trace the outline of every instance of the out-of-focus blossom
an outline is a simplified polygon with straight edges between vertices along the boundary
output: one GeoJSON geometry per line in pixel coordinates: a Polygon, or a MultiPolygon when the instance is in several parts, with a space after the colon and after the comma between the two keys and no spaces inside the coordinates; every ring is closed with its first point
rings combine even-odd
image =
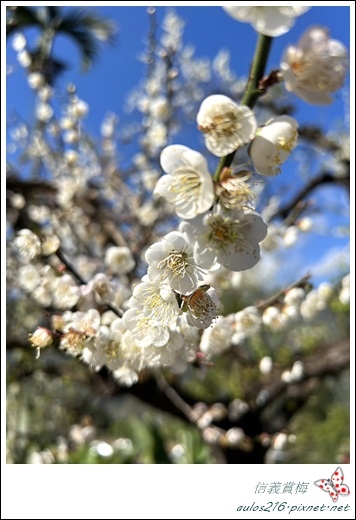
{"type": "Polygon", "coordinates": [[[307,232],[311,230],[313,226],[313,222],[311,218],[307,217],[302,217],[297,223],[299,229],[303,232],[307,232]]]}
{"type": "Polygon", "coordinates": [[[30,53],[26,50],[24,49],[17,53],[17,59],[19,63],[22,67],[26,68],[30,66],[32,61],[30,53]]]}
{"type": "Polygon", "coordinates": [[[284,299],[285,306],[286,305],[300,305],[304,299],[306,295],[304,289],[298,287],[294,287],[286,292],[284,299]]]}
{"type": "Polygon", "coordinates": [[[31,89],[35,89],[35,90],[39,89],[43,86],[45,81],[44,77],[41,73],[37,72],[34,72],[29,74],[27,78],[28,84],[29,85],[31,89]]]}
{"type": "Polygon", "coordinates": [[[32,232],[31,230],[27,229],[23,229],[18,232],[17,236],[14,240],[14,245],[20,255],[22,259],[29,262],[41,253],[41,243],[39,237],[32,232]]]}
{"type": "Polygon", "coordinates": [[[124,246],[121,247],[113,246],[107,249],[105,255],[105,263],[110,269],[112,273],[117,274],[125,274],[132,271],[135,266],[135,261],[129,248],[124,246]]]}
{"type": "Polygon", "coordinates": [[[37,268],[33,264],[29,264],[20,267],[18,271],[18,281],[21,288],[28,292],[32,291],[40,284],[41,278],[37,268]]]}
{"type": "Polygon", "coordinates": [[[261,373],[265,375],[270,373],[273,367],[273,362],[271,358],[272,357],[266,356],[260,360],[259,367],[261,373]]]}
{"type": "Polygon", "coordinates": [[[234,317],[235,323],[235,332],[242,333],[247,337],[257,334],[260,330],[262,322],[261,316],[257,308],[253,306],[249,306],[240,311],[236,313],[234,317]]]}
{"type": "Polygon", "coordinates": [[[250,7],[244,6],[240,7],[236,6],[223,6],[223,9],[232,17],[241,22],[245,22],[249,23],[254,27],[256,31],[268,36],[274,37],[282,35],[289,31],[295,22],[295,18],[301,15],[311,8],[303,6],[277,7],[250,7]]]}
{"type": "Polygon", "coordinates": [[[88,282],[88,287],[94,292],[96,300],[101,303],[109,303],[113,302],[115,293],[114,284],[110,280],[106,274],[102,273],[98,273],[88,282]]]}
{"type": "Polygon", "coordinates": [[[294,93],[308,103],[312,104],[321,105],[332,103],[332,98],[331,94],[341,88],[344,82],[348,67],[347,56],[347,50],[341,42],[330,38],[328,29],[321,27],[315,26],[308,29],[304,34],[296,46],[289,46],[284,53],[282,60],[281,67],[286,89],[294,93]]]}
{"type": "Polygon", "coordinates": [[[38,103],[35,110],[36,116],[40,121],[45,122],[49,121],[52,117],[54,113],[52,107],[47,103],[41,102],[39,103],[38,103]]]}
{"type": "Polygon", "coordinates": [[[14,34],[12,42],[12,49],[13,47],[14,51],[19,52],[24,50],[26,46],[26,40],[25,36],[21,33],[18,33],[18,32],[14,34]]]}
{"type": "Polygon", "coordinates": [[[344,304],[348,304],[350,301],[350,274],[347,274],[342,280],[342,287],[339,293],[339,298],[340,302],[344,304]]]}
{"type": "Polygon", "coordinates": [[[299,230],[297,226],[289,226],[286,230],[283,235],[283,242],[286,247],[291,247],[297,242],[299,234],[299,230]]]}
{"type": "Polygon", "coordinates": [[[68,106],[68,115],[76,119],[81,119],[85,117],[88,113],[89,109],[89,105],[83,100],[79,99],[75,99],[73,103],[68,106]]]}
{"type": "Polygon", "coordinates": [[[211,356],[219,355],[229,348],[231,339],[233,333],[233,329],[230,321],[222,316],[218,316],[211,326],[204,330],[201,338],[200,347],[201,352],[202,352],[210,357],[211,356]]]}
{"type": "Polygon", "coordinates": [[[73,307],[77,302],[79,298],[79,293],[78,288],[75,284],[73,278],[68,274],[66,274],[61,277],[55,279],[52,283],[51,290],[52,288],[53,299],[54,305],[61,309],[69,309],[73,307]]]}
{"type": "Polygon", "coordinates": [[[303,380],[304,372],[304,367],[302,361],[295,361],[292,367],[291,374],[291,378],[292,382],[296,382],[301,380],[302,378],[303,380]]]}
{"type": "Polygon", "coordinates": [[[53,341],[53,337],[52,333],[49,329],[42,327],[38,327],[36,331],[33,333],[29,335],[29,341],[31,342],[32,346],[33,347],[37,349],[37,357],[39,357],[40,353],[40,349],[44,348],[50,345],[53,341]]]}
{"type": "Polygon", "coordinates": [[[272,306],[265,308],[262,317],[263,324],[275,330],[280,330],[285,325],[286,321],[286,316],[281,313],[276,307],[272,306]]]}

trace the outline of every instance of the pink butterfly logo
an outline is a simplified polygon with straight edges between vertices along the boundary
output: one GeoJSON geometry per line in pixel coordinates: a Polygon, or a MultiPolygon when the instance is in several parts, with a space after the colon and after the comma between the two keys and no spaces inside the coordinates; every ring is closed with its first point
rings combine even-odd
{"type": "Polygon", "coordinates": [[[323,491],[328,492],[334,503],[338,500],[338,495],[346,496],[350,494],[350,490],[348,486],[344,482],[344,475],[341,467],[338,467],[332,475],[330,479],[321,479],[314,482],[314,484],[323,490],[323,491]]]}

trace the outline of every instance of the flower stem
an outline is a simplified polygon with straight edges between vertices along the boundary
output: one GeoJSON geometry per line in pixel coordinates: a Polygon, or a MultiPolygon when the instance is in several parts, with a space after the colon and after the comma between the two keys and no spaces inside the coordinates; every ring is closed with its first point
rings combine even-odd
{"type": "MultiPolygon", "coordinates": [[[[273,38],[259,33],[253,60],[249,77],[241,104],[253,108],[259,97],[265,92],[259,88],[259,82],[263,77],[273,38]]],[[[222,170],[226,167],[230,167],[236,152],[236,150],[226,156],[222,157],[214,174],[213,181],[218,182],[222,170]]]]}

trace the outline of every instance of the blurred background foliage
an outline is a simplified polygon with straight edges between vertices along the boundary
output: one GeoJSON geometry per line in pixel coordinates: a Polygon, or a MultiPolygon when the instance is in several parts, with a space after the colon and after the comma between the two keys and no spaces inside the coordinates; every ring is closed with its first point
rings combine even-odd
{"type": "MultiPolygon", "coordinates": [[[[126,464],[166,464],[170,463],[195,464],[221,463],[221,456],[196,428],[186,422],[149,405],[130,393],[108,381],[108,373],[102,376],[89,372],[86,366],[52,348],[45,349],[37,361],[28,344],[22,343],[28,331],[32,331],[41,309],[35,310],[22,298],[8,307],[8,331],[13,343],[8,345],[7,368],[7,431],[7,463],[126,464]]],[[[238,418],[239,424],[245,432],[256,429],[258,443],[264,445],[264,461],[274,463],[345,463],[349,462],[350,429],[349,370],[346,368],[317,382],[306,396],[299,393],[299,382],[287,397],[283,394],[256,416],[248,413],[247,424],[238,418]],[[275,431],[288,432],[281,449],[274,449],[275,431]]],[[[289,367],[295,359],[301,359],[317,346],[331,340],[339,341],[349,335],[349,306],[341,304],[336,295],[331,302],[326,316],[321,316],[318,325],[290,328],[282,333],[268,333],[268,343],[263,337],[252,337],[241,353],[233,349],[216,358],[213,366],[192,367],[181,377],[173,379],[175,387],[193,402],[211,404],[236,402],[249,403],[254,413],[253,405],[258,389],[274,383],[277,372],[289,367]],[[262,376],[257,361],[270,354],[275,361],[274,372],[262,376]],[[296,343],[296,336],[300,344],[293,351],[289,346],[296,343]]],[[[140,377],[143,383],[150,375],[144,374],[140,377]]],[[[236,309],[244,303],[235,299],[236,309]]],[[[252,449],[248,442],[244,449],[248,451],[252,449]]],[[[220,424],[219,414],[216,423],[220,424]]]]}
{"type": "MultiPolygon", "coordinates": [[[[48,313],[16,287],[16,269],[9,254],[8,273],[7,333],[7,462],[11,464],[189,464],[232,463],[347,463],[349,459],[350,404],[349,397],[349,304],[341,302],[338,296],[344,271],[333,282],[334,291],[326,306],[310,323],[297,321],[280,330],[262,330],[241,344],[232,347],[209,363],[194,363],[182,375],[164,374],[169,385],[168,392],[159,376],[145,372],[140,375],[139,383],[130,388],[119,387],[107,371],[91,372],[88,367],[51,346],[36,360],[27,338],[40,322],[48,320],[48,313]],[[207,428],[196,428],[167,397],[171,388],[191,406],[205,410],[209,416],[207,428]],[[304,373],[298,380],[286,383],[281,375],[300,359],[304,365],[304,373]],[[216,446],[215,431],[228,431],[237,438],[235,449],[231,444],[216,446]],[[259,363],[265,356],[273,359],[273,369],[267,373],[261,373],[259,363]]],[[[262,287],[258,273],[251,276],[246,285],[236,288],[222,287],[221,298],[226,316],[273,295],[272,287],[262,287]]],[[[32,11],[9,13],[9,35],[13,33],[15,24],[35,23],[45,31],[52,22],[55,26],[59,11],[48,6],[47,19],[35,17],[32,11]]],[[[80,19],[93,46],[92,31],[100,28],[106,31],[106,39],[112,38],[112,26],[103,19],[92,17],[80,19]]],[[[291,105],[280,106],[273,96],[268,99],[263,109],[290,113],[291,105]]],[[[90,53],[83,45],[83,35],[76,31],[85,58],[91,60],[99,52],[95,46],[90,53]]],[[[23,227],[21,221],[15,219],[14,229],[23,227]]],[[[69,30],[64,21],[58,29],[69,30]]],[[[315,132],[309,142],[321,137],[315,132]]],[[[169,65],[169,56],[163,56],[163,61],[169,65]]],[[[305,288],[311,291],[312,279],[305,288]]],[[[57,81],[58,76],[52,74],[51,81],[57,81]]],[[[277,100],[280,87],[276,87],[275,95],[277,100]]]]}

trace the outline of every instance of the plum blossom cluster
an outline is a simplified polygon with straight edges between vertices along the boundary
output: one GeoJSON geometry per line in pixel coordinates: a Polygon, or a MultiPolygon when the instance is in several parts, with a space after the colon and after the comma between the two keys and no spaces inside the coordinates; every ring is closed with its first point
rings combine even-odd
{"type": "MultiPolygon", "coordinates": [[[[219,286],[224,276],[238,285],[238,276],[257,265],[260,259],[260,244],[273,249],[273,236],[267,236],[267,219],[255,211],[257,198],[252,182],[256,175],[272,177],[281,173],[283,165],[298,144],[298,122],[286,114],[259,123],[252,108],[224,94],[209,95],[202,101],[196,116],[197,127],[208,151],[221,161],[235,155],[228,165],[212,174],[207,158],[201,153],[181,144],[166,145],[176,130],[172,122],[173,102],[162,87],[165,76],[173,92],[178,71],[172,66],[167,72],[162,65],[145,85],[145,96],[130,100],[144,115],[145,136],[140,143],[144,153],[137,154],[133,161],[145,190],[153,192],[157,206],[143,197],[135,197],[118,175],[115,136],[118,120],[114,114],[108,114],[101,128],[103,154],[100,160],[83,137],[82,121],[88,112],[88,105],[77,96],[72,86],[67,89],[68,100],[58,121],[51,105],[52,90],[39,73],[28,74],[28,84],[36,93],[36,116],[50,135],[64,145],[63,155],[56,153],[41,135],[34,135],[30,152],[51,171],[54,179],[56,211],[51,212],[41,208],[27,208],[31,219],[46,229],[46,235],[41,238],[28,229],[22,229],[13,241],[20,258],[19,285],[44,307],[55,307],[59,312],[52,317],[51,328],[40,327],[29,338],[37,352],[53,343],[68,354],[79,358],[96,370],[106,365],[121,384],[131,385],[137,382],[141,371],[162,366],[180,372],[201,353],[208,358],[218,355],[231,346],[240,346],[263,330],[281,331],[289,324],[309,320],[326,307],[333,293],[326,285],[307,293],[301,288],[290,289],[280,303],[263,308],[253,305],[224,317],[214,285],[219,286]],[[101,243],[95,232],[99,226],[86,227],[85,206],[89,205],[89,213],[95,214],[97,201],[89,190],[96,182],[102,185],[107,211],[122,214],[128,228],[133,221],[150,230],[158,219],[159,198],[181,219],[177,229],[162,236],[152,232],[144,255],[147,270],[143,276],[138,251],[130,248],[128,240],[112,226],[104,226],[110,238],[101,243]],[[71,269],[61,263],[61,250],[75,250],[75,238],[71,239],[73,226],[64,222],[67,215],[75,224],[75,235],[86,242],[87,252],[103,261],[83,262],[87,275],[82,278],[64,271],[71,269]],[[155,157],[159,157],[162,176],[153,166],[155,157]],[[89,193],[88,202],[80,198],[89,193]],[[40,264],[48,256],[48,265],[40,264]],[[124,194],[116,199],[117,192],[124,194]]],[[[331,94],[341,87],[346,73],[346,51],[340,43],[330,39],[326,30],[316,27],[307,32],[297,46],[289,47],[283,56],[279,78],[284,80],[285,88],[311,103],[329,103],[331,94]]],[[[226,11],[236,19],[251,23],[261,34],[272,37],[287,33],[297,17],[307,11],[307,7],[225,7],[226,11]]],[[[166,19],[160,50],[163,57],[180,50],[182,27],[180,19],[173,14],[166,19]]],[[[27,69],[30,65],[25,40],[19,35],[14,41],[19,61],[27,69]]],[[[234,82],[226,67],[226,56],[220,56],[213,66],[227,82],[234,82]]],[[[268,355],[261,360],[260,371],[266,375],[274,364],[268,355]]],[[[207,81],[210,71],[203,61],[198,66],[201,83],[207,81]]],[[[303,369],[297,364],[290,370],[290,381],[303,377],[303,369]]],[[[339,297],[341,302],[348,302],[349,282],[346,277],[339,297]]],[[[189,50],[185,49],[185,62],[179,64],[189,74],[189,50]]],[[[18,207],[27,203],[18,196],[12,203],[18,207]]],[[[201,93],[194,90],[192,96],[197,102],[201,93]]],[[[18,135],[27,138],[26,128],[18,135]]],[[[76,266],[80,272],[80,256],[76,266]]]]}

